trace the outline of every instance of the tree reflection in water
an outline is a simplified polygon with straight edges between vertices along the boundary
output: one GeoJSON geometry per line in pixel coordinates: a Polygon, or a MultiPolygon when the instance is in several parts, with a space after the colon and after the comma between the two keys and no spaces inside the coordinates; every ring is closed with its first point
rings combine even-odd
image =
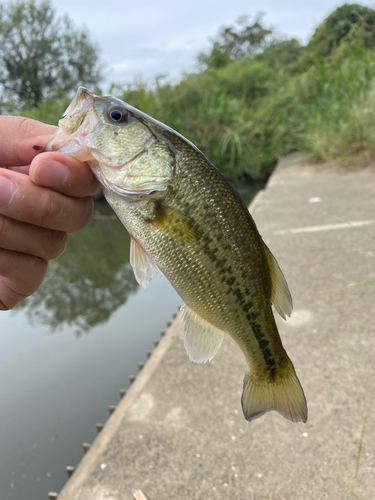
{"type": "Polygon", "coordinates": [[[113,312],[125,303],[130,295],[138,289],[129,260],[130,250],[130,237],[109,206],[104,202],[96,202],[94,216],[87,227],[77,233],[69,235],[67,247],[64,253],[57,259],[50,262],[47,274],[41,287],[30,297],[18,305],[17,309],[25,309],[30,323],[42,323],[48,325],[53,331],[66,325],[74,327],[77,335],[88,331],[93,327],[107,321],[113,312]]]}

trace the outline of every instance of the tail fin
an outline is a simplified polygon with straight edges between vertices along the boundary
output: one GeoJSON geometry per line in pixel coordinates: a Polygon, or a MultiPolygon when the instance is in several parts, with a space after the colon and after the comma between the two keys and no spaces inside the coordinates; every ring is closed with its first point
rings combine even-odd
{"type": "Polygon", "coordinates": [[[247,421],[251,421],[262,416],[267,412],[273,410],[277,411],[285,418],[294,422],[306,422],[307,418],[307,408],[305,396],[303,390],[295,372],[292,362],[288,359],[288,363],[287,367],[273,377],[260,376],[255,374],[247,373],[244,379],[244,387],[241,401],[244,415],[247,421]]]}

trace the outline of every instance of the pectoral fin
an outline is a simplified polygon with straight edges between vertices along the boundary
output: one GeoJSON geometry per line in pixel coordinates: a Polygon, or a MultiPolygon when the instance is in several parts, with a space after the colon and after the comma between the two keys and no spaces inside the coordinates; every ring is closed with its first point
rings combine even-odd
{"type": "Polygon", "coordinates": [[[201,240],[201,235],[195,223],[188,217],[179,211],[170,207],[160,204],[156,205],[156,213],[155,218],[149,221],[151,223],[172,239],[181,243],[198,242],[201,240]]]}
{"type": "Polygon", "coordinates": [[[196,313],[184,304],[181,308],[183,312],[183,327],[184,345],[190,359],[192,361],[199,363],[209,361],[212,359],[222,344],[224,332],[216,328],[204,320],[196,313]]]}
{"type": "Polygon", "coordinates": [[[291,295],[286,280],[275,258],[265,243],[263,243],[271,278],[271,295],[270,299],[275,308],[282,318],[285,319],[286,315],[290,316],[293,307],[291,295]]]}
{"type": "Polygon", "coordinates": [[[145,251],[141,245],[131,236],[130,255],[130,262],[133,268],[134,274],[137,281],[144,289],[150,281],[155,277],[159,270],[154,262],[145,251]]]}

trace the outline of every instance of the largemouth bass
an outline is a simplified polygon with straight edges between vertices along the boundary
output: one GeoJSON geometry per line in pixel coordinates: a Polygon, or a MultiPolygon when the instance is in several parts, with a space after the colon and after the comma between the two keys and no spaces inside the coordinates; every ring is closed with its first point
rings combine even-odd
{"type": "Polygon", "coordinates": [[[105,197],[131,235],[131,261],[136,279],[144,287],[159,271],[166,276],[183,300],[183,332],[185,348],[191,360],[199,363],[211,360],[219,348],[225,331],[234,339],[245,356],[249,368],[244,379],[242,406],[245,418],[250,421],[273,409],[291,421],[307,421],[307,409],[305,397],[292,363],[282,345],[271,307],[271,303],[283,318],[291,313],[292,301],[286,281],[273,255],[264,243],[250,214],[237,192],[195,146],[175,131],[118,99],[110,96],[96,96],[81,86],[60,122],[58,134],[49,142],[47,149],[71,155],[79,160],[87,161],[103,186],[105,197]]]}

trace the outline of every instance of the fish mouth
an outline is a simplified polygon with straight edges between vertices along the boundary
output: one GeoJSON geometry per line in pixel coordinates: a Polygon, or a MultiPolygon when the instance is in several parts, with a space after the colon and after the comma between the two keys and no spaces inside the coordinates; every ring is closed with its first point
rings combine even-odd
{"type": "Polygon", "coordinates": [[[84,87],[79,87],[76,94],[66,110],[63,114],[63,118],[58,123],[59,129],[57,133],[47,144],[45,151],[57,151],[61,153],[68,154],[81,161],[87,161],[92,159],[92,154],[85,146],[85,137],[99,125],[100,121],[97,115],[94,111],[95,96],[84,87]]]}
{"type": "Polygon", "coordinates": [[[84,87],[80,86],[77,91],[76,94],[63,114],[63,119],[70,116],[74,115],[82,110],[86,109],[93,106],[95,97],[93,94],[84,87]]]}

